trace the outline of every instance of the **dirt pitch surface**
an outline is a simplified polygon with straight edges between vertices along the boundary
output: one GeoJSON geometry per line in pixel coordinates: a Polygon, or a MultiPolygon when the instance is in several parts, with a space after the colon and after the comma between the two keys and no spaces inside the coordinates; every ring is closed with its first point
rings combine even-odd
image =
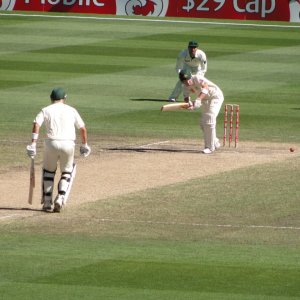
{"type": "MultiPolygon", "coordinates": [[[[211,155],[201,155],[199,141],[173,140],[171,141],[150,141],[145,144],[116,146],[110,145],[100,146],[92,145],[92,154],[87,158],[76,157],[77,167],[77,173],[66,209],[73,209],[84,203],[91,202],[156,187],[187,181],[194,178],[198,178],[253,165],[261,164],[289,159],[298,154],[297,151],[290,153],[289,145],[270,143],[240,143],[238,148],[223,147],[211,155]]],[[[1,171],[0,185],[1,189],[0,208],[0,224],[11,222],[17,219],[44,214],[41,210],[40,197],[41,187],[41,162],[38,155],[36,165],[36,186],[34,193],[33,206],[27,203],[29,183],[29,159],[28,163],[28,169],[12,170],[1,171]]]]}

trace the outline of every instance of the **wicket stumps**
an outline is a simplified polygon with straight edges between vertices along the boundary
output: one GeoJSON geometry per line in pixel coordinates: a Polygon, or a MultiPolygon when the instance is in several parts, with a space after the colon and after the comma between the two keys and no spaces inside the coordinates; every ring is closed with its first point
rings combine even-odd
{"type": "Polygon", "coordinates": [[[228,145],[230,148],[232,143],[233,137],[233,132],[234,130],[235,148],[239,147],[238,146],[239,132],[239,116],[240,110],[239,105],[235,104],[225,104],[224,121],[224,127],[223,142],[223,146],[226,146],[227,137],[228,117],[228,111],[230,112],[229,125],[229,132],[228,145]],[[234,116],[235,118],[235,129],[232,127],[234,127],[233,122],[234,124],[234,116]]]}

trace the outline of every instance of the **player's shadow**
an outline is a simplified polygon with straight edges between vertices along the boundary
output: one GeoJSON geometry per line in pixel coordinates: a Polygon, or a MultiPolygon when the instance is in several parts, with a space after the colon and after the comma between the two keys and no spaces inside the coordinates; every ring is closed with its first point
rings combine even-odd
{"type": "Polygon", "coordinates": [[[0,212],[1,210],[14,211],[34,211],[39,212],[43,211],[41,209],[27,208],[22,208],[6,207],[0,207],[0,212]]]}
{"type": "Polygon", "coordinates": [[[107,150],[112,151],[123,151],[142,152],[164,152],[183,153],[199,153],[200,151],[201,150],[187,149],[179,149],[161,148],[149,148],[137,147],[139,148],[133,147],[116,147],[112,148],[108,148],[107,150]]]}
{"type": "Polygon", "coordinates": [[[160,102],[170,102],[166,99],[162,99],[152,98],[133,98],[129,100],[134,101],[145,101],[160,102]]]}

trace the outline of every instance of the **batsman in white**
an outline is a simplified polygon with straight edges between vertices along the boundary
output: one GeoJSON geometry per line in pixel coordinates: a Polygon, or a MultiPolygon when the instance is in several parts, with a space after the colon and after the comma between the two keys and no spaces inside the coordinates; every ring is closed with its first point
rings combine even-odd
{"type": "Polygon", "coordinates": [[[202,76],[196,75],[192,75],[191,72],[182,70],[179,74],[180,81],[184,84],[183,89],[184,101],[189,103],[189,109],[194,109],[202,107],[202,114],[200,124],[204,137],[204,148],[201,152],[205,154],[210,154],[220,147],[220,142],[216,135],[216,121],[221,107],[224,100],[223,94],[220,88],[215,84],[202,76]],[[197,98],[193,101],[190,100],[190,93],[195,93],[197,98]]]}
{"type": "Polygon", "coordinates": [[[46,137],[44,141],[43,173],[42,176],[42,197],[41,202],[43,205],[42,209],[49,212],[52,208],[53,201],[52,197],[54,182],[54,178],[56,173],[58,162],[60,166],[61,176],[58,185],[58,193],[54,201],[54,212],[60,212],[61,208],[66,204],[76,172],[76,166],[74,162],[74,157],[76,133],[77,128],[80,132],[82,145],[80,147],[80,154],[85,157],[89,155],[91,150],[87,143],[87,131],[84,122],[76,109],[66,104],[66,92],[61,88],[56,88],[52,90],[50,97],[52,103],[48,106],[43,108],[37,115],[33,123],[32,136],[32,140],[31,144],[27,146],[27,155],[31,157],[36,157],[36,145],[39,135],[40,127],[45,123],[46,133],[46,137]]]}
{"type": "MultiPolygon", "coordinates": [[[[197,41],[189,41],[187,49],[181,50],[177,57],[176,68],[177,75],[181,70],[185,70],[190,72],[194,75],[200,75],[204,76],[207,70],[207,60],[206,55],[203,51],[198,48],[199,46],[197,41]]],[[[168,99],[171,102],[176,102],[182,92],[182,81],[178,80],[172,92],[168,99]]]]}

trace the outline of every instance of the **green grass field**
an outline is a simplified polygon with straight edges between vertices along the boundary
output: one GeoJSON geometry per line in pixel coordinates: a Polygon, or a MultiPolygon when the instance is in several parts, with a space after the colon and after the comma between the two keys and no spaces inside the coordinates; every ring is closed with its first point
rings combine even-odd
{"type": "MultiPolygon", "coordinates": [[[[22,219],[7,223],[0,220],[0,291],[2,299],[119,299],[154,300],[158,299],[269,300],[288,300],[300,299],[300,208],[299,204],[300,158],[296,155],[294,159],[245,168],[174,185],[150,189],[83,205],[76,219],[72,218],[73,211],[68,209],[58,215],[46,214],[43,223],[22,219]],[[102,222],[101,218],[124,221],[120,222],[102,222]]],[[[6,175],[6,170],[15,171],[28,165],[25,148],[30,139],[32,121],[37,112],[49,102],[49,95],[53,87],[63,86],[68,94],[68,102],[79,110],[87,125],[92,146],[111,140],[195,139],[199,137],[198,119],[200,112],[178,112],[163,114],[159,111],[177,80],[174,67],[177,54],[192,39],[198,40],[208,59],[207,77],[222,88],[226,102],[241,104],[240,141],[300,144],[300,110],[300,26],[292,28],[283,23],[271,27],[248,26],[236,26],[220,24],[184,23],[156,22],[138,21],[55,18],[6,15],[0,15],[0,140],[1,146],[0,165],[1,177],[6,175]]],[[[223,111],[218,118],[218,133],[222,132],[223,111]]],[[[4,190],[1,203],[10,198],[4,190]]]]}

